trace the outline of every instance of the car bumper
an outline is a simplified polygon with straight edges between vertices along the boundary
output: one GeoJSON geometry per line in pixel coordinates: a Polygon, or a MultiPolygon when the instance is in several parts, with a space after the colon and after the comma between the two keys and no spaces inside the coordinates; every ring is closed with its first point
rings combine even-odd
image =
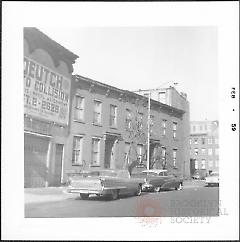
{"type": "Polygon", "coordinates": [[[69,193],[76,193],[81,194],[79,193],[86,194],[94,194],[101,195],[105,195],[110,193],[109,190],[100,190],[92,189],[76,188],[68,188],[67,191],[69,193]]]}
{"type": "Polygon", "coordinates": [[[149,184],[143,184],[142,187],[142,191],[149,191],[153,190],[154,186],[153,188],[153,185],[149,184]]]}

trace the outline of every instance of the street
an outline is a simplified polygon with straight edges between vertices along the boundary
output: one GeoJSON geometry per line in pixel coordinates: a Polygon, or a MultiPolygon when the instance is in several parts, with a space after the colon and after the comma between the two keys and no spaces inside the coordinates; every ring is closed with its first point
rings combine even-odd
{"type": "Polygon", "coordinates": [[[219,191],[218,187],[209,187],[190,185],[192,186],[184,186],[183,190],[179,191],[172,190],[170,191],[162,191],[158,193],[148,193],[144,192],[138,197],[134,196],[122,197],[118,200],[110,201],[103,198],[94,197],[90,197],[89,200],[82,200],[77,194],[57,201],[52,201],[29,203],[25,203],[25,217],[43,218],[52,217],[56,218],[89,217],[165,217],[206,216],[218,216],[218,211],[219,191]]]}

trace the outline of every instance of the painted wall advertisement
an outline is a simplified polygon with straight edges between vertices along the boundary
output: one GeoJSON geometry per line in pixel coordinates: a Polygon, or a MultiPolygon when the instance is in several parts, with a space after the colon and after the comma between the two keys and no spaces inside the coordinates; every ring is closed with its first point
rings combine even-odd
{"type": "Polygon", "coordinates": [[[38,118],[64,125],[68,125],[69,113],[70,91],[71,84],[71,80],[65,77],[27,57],[24,57],[24,113],[38,118]]]}

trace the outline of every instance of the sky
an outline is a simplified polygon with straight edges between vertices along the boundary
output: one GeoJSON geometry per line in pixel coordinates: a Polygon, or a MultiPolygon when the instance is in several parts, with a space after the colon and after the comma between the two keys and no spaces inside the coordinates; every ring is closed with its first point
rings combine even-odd
{"type": "Polygon", "coordinates": [[[218,120],[218,101],[217,90],[218,86],[217,71],[217,28],[209,26],[205,27],[197,27],[97,27],[75,28],[38,28],[43,32],[63,46],[79,56],[74,65],[74,73],[123,89],[131,90],[146,89],[150,89],[169,86],[176,82],[179,84],[175,87],[178,91],[187,93],[187,98],[190,103],[190,120],[218,120]]]}

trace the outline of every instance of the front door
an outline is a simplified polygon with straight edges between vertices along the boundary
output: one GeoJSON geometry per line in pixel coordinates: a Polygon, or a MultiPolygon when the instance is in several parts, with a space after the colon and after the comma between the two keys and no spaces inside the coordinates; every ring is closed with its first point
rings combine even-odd
{"type": "Polygon", "coordinates": [[[63,154],[63,150],[64,146],[63,144],[56,144],[56,148],[55,159],[53,172],[52,183],[53,186],[60,186],[61,184],[62,167],[63,154]]]}
{"type": "Polygon", "coordinates": [[[111,139],[107,139],[105,142],[105,155],[104,164],[104,168],[111,168],[112,159],[114,158],[114,153],[113,155],[114,151],[113,152],[114,148],[114,141],[111,139]]]}

